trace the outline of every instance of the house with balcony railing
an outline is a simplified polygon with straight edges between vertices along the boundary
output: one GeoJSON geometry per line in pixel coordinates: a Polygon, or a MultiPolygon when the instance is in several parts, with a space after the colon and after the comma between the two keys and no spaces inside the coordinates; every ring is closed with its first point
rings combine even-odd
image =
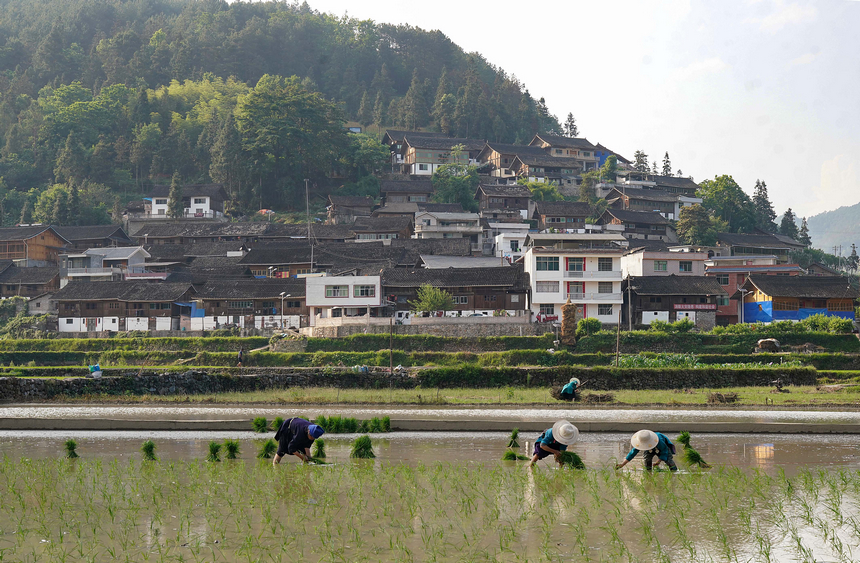
{"type": "Polygon", "coordinates": [[[418,212],[415,216],[414,234],[413,238],[421,239],[446,238],[469,238],[473,253],[482,252],[483,227],[480,222],[480,216],[475,213],[418,212]]]}
{"type": "MultiPolygon", "coordinates": [[[[228,198],[226,192],[221,184],[191,184],[183,186],[181,191],[182,203],[182,219],[217,219],[224,216],[224,203],[228,198]]],[[[129,218],[150,220],[155,219],[172,219],[169,209],[169,196],[170,185],[154,185],[145,199],[142,213],[129,212],[129,218]]]]}
{"type": "Polygon", "coordinates": [[[96,248],[86,250],[81,253],[72,253],[60,255],[60,288],[72,281],[102,282],[107,281],[123,281],[128,274],[141,274],[146,272],[145,261],[152,256],[141,246],[128,247],[96,248]]]}

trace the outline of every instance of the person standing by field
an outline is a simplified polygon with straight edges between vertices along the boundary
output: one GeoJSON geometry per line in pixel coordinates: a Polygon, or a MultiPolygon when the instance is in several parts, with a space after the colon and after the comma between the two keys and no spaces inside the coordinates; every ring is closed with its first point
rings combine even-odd
{"type": "Polygon", "coordinates": [[[294,455],[306,463],[312,459],[310,449],[315,439],[321,437],[325,431],[322,427],[299,417],[295,417],[284,421],[275,435],[275,439],[279,444],[277,452],[273,459],[273,466],[279,464],[284,455],[294,455]]]}
{"type": "Polygon", "coordinates": [[[540,435],[535,443],[533,456],[529,466],[533,467],[538,460],[545,458],[552,454],[559,465],[562,466],[561,452],[566,451],[568,446],[573,444],[578,440],[579,434],[578,429],[567,420],[556,421],[553,427],[546,430],[540,435]]]}
{"type": "Polygon", "coordinates": [[[238,368],[243,366],[244,352],[244,348],[240,346],[240,350],[238,351],[237,358],[237,364],[238,368]]]}
{"type": "Polygon", "coordinates": [[[677,471],[678,469],[673,459],[675,449],[673,444],[666,435],[661,433],[643,429],[634,434],[631,439],[632,448],[623,462],[616,465],[616,469],[621,469],[635,457],[640,451],[643,452],[645,471],[651,471],[653,466],[657,465],[661,462],[665,462],[671,471],[677,471]],[[658,461],[654,465],[653,460],[656,455],[658,461]]]}

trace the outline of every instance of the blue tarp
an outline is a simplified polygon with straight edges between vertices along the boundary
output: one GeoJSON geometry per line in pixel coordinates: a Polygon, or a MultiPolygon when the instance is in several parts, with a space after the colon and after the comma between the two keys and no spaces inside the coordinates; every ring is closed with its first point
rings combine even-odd
{"type": "Polygon", "coordinates": [[[175,304],[184,307],[191,307],[191,312],[190,317],[195,318],[203,318],[205,315],[205,309],[198,309],[195,302],[175,302],[175,304]]]}
{"type": "Polygon", "coordinates": [[[818,314],[854,320],[854,311],[828,311],[827,309],[809,308],[802,308],[796,311],[778,310],[774,312],[772,302],[768,301],[763,302],[745,303],[743,321],[747,323],[762,322],[768,322],[788,320],[797,321],[802,320],[814,315],[818,314]]]}

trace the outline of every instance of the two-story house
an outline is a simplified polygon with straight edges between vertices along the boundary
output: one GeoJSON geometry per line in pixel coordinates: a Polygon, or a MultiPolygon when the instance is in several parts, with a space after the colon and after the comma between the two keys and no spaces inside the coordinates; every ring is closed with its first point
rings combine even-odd
{"type": "Polygon", "coordinates": [[[387,304],[383,297],[380,275],[372,276],[327,276],[306,278],[306,301],[309,313],[309,326],[341,325],[368,319],[372,317],[380,317],[384,315],[387,304]]]}
{"type": "Polygon", "coordinates": [[[69,253],[60,255],[60,284],[62,288],[71,281],[122,281],[129,274],[141,274],[146,271],[145,261],[152,256],[141,246],[131,246],[127,247],[105,247],[88,249],[82,253],[69,253]]]}
{"type": "Polygon", "coordinates": [[[382,137],[381,143],[389,148],[391,159],[391,171],[395,173],[399,173],[403,172],[404,156],[406,147],[404,141],[407,134],[414,138],[422,136],[445,138],[446,134],[439,132],[423,132],[387,129],[384,133],[382,137]]]}
{"type": "Polygon", "coordinates": [[[58,256],[65,248],[69,246],[70,242],[60,235],[53,226],[36,224],[13,227],[0,228],[0,260],[12,260],[17,265],[23,267],[37,267],[58,264],[58,256]]]}
{"type": "MultiPolygon", "coordinates": [[[[228,198],[222,184],[189,184],[182,187],[181,194],[182,198],[183,218],[217,218],[224,215],[224,203],[228,198]]],[[[144,219],[165,219],[170,217],[169,204],[169,185],[156,185],[151,188],[149,195],[144,200],[144,219]]]]}
{"type": "Polygon", "coordinates": [[[560,186],[568,186],[575,185],[575,180],[582,170],[580,161],[572,158],[553,157],[548,155],[517,155],[511,164],[511,170],[517,178],[521,178],[533,182],[554,182],[560,186]]]}
{"type": "Polygon", "coordinates": [[[404,216],[378,217],[357,217],[352,227],[356,241],[377,240],[388,240],[398,238],[410,238],[413,231],[413,217],[404,216]]]}
{"type": "Polygon", "coordinates": [[[577,163],[579,168],[584,172],[598,168],[599,158],[596,153],[597,148],[585,138],[574,138],[540,133],[535,135],[529,145],[543,148],[546,154],[555,158],[572,159],[577,163]]]}
{"type": "MultiPolygon", "coordinates": [[[[717,281],[727,292],[731,296],[743,285],[751,274],[761,275],[790,276],[805,275],[804,270],[797,264],[778,264],[776,256],[770,255],[757,256],[753,255],[735,257],[729,256],[718,256],[710,257],[705,261],[706,275],[715,277],[717,281]]],[[[739,322],[741,313],[740,308],[740,300],[732,297],[718,297],[717,317],[716,321],[718,326],[725,326],[739,322]]]]}
{"type": "Polygon", "coordinates": [[[121,225],[93,225],[91,226],[54,226],[56,233],[71,243],[67,247],[74,250],[84,250],[92,248],[123,246],[133,246],[134,243],[125,231],[121,225]]]}
{"type": "Polygon", "coordinates": [[[629,239],[660,240],[666,242],[677,242],[678,240],[675,230],[667,219],[659,213],[650,211],[635,211],[622,209],[608,208],[600,218],[597,224],[618,226],[621,232],[629,239]]]}
{"type": "Polygon", "coordinates": [[[59,276],[59,271],[56,266],[34,267],[17,267],[5,261],[4,268],[0,273],[0,298],[4,299],[15,296],[20,296],[32,298],[54,292],[60,287],[59,276]]]}
{"type": "Polygon", "coordinates": [[[501,222],[509,221],[514,222],[519,222],[527,218],[531,199],[531,191],[525,186],[514,184],[481,184],[477,187],[475,198],[478,202],[480,216],[488,221],[501,222]]]}
{"type": "Polygon", "coordinates": [[[418,239],[437,238],[465,238],[470,240],[473,252],[482,252],[483,227],[480,222],[480,216],[475,213],[452,213],[420,212],[415,215],[415,233],[413,237],[418,239]]]}
{"type": "Polygon", "coordinates": [[[187,315],[183,315],[182,326],[187,326],[184,330],[213,330],[230,326],[263,329],[268,328],[297,329],[303,326],[302,318],[307,318],[308,310],[305,304],[305,284],[303,279],[288,279],[242,280],[212,279],[206,282],[192,302],[188,302],[189,310],[187,315]]]}
{"type": "Polygon", "coordinates": [[[709,330],[716,325],[717,298],[729,295],[713,277],[680,275],[671,274],[636,277],[628,275],[623,286],[625,302],[624,319],[629,327],[649,325],[656,320],[668,322],[674,322],[687,319],[695,323],[700,329],[709,330]]]}
{"type": "Polygon", "coordinates": [[[476,158],[485,145],[485,141],[465,138],[431,137],[422,135],[418,136],[408,134],[404,139],[403,172],[415,176],[430,176],[442,166],[448,164],[477,164],[476,158]],[[462,146],[463,150],[457,154],[452,150],[457,146],[462,146]]]}
{"type": "Polygon", "coordinates": [[[858,299],[858,292],[847,277],[837,276],[777,276],[752,274],[747,278],[742,287],[733,293],[732,298],[742,300],[741,322],[770,322],[784,320],[800,320],[816,314],[838,317],[854,320],[858,299]]]}
{"type": "Polygon", "coordinates": [[[408,180],[404,181],[398,180],[383,180],[380,184],[380,192],[385,206],[397,203],[424,203],[429,201],[434,191],[431,179],[424,180],[408,180]]]}
{"type": "MultiPolygon", "coordinates": [[[[608,192],[605,198],[613,209],[640,211],[649,211],[658,213],[669,219],[677,220],[682,207],[693,205],[697,201],[686,201],[683,196],[655,189],[648,189],[629,187],[622,185],[614,185],[608,192]]],[[[690,200],[695,198],[685,198],[690,200]]]]}
{"type": "Polygon", "coordinates": [[[540,231],[551,229],[565,230],[570,229],[583,229],[591,212],[589,204],[584,202],[548,201],[534,201],[531,219],[537,222],[537,227],[540,231]]]}
{"type": "Polygon", "coordinates": [[[329,224],[349,224],[353,223],[356,217],[366,217],[370,216],[374,205],[373,199],[366,196],[362,197],[350,196],[331,195],[328,197],[327,216],[326,222],[329,224]]]}
{"type": "Polygon", "coordinates": [[[480,163],[484,164],[490,176],[504,181],[509,179],[514,180],[517,174],[512,168],[513,163],[517,156],[546,157],[546,151],[542,148],[538,146],[522,145],[514,145],[492,142],[488,142],[475,159],[480,163]]]}

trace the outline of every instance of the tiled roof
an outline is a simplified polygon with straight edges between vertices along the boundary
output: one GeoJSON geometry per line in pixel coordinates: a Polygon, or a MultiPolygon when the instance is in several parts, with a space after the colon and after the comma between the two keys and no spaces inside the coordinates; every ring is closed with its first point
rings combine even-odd
{"type": "Polygon", "coordinates": [[[418,202],[418,211],[436,212],[459,213],[465,212],[460,203],[444,203],[422,202],[418,202]]]}
{"type": "Polygon", "coordinates": [[[109,260],[118,260],[127,259],[138,253],[142,253],[144,258],[150,257],[149,253],[144,250],[142,246],[130,246],[126,247],[104,247],[87,249],[83,254],[92,255],[100,255],[109,260]]]}
{"type": "Polygon", "coordinates": [[[466,151],[471,151],[480,150],[486,145],[486,141],[476,139],[427,136],[421,135],[417,136],[407,133],[403,141],[411,147],[420,149],[439,150],[448,150],[457,145],[463,145],[466,151]]]}
{"type": "Polygon", "coordinates": [[[457,256],[471,256],[471,244],[469,238],[433,239],[391,239],[391,247],[399,247],[406,248],[421,254],[427,254],[457,256]]]}
{"type": "Polygon", "coordinates": [[[147,237],[154,238],[188,237],[192,238],[219,237],[250,237],[265,234],[270,227],[271,223],[261,222],[217,222],[213,223],[183,222],[175,223],[166,221],[157,223],[145,223],[135,232],[134,236],[139,239],[147,237]]]}
{"type": "Polygon", "coordinates": [[[593,150],[597,148],[585,138],[573,138],[561,136],[545,134],[539,134],[535,137],[545,142],[555,148],[572,148],[588,150],[593,150]]]}
{"type": "Polygon", "coordinates": [[[403,130],[387,129],[382,138],[388,137],[391,142],[402,142],[405,136],[408,135],[415,137],[425,136],[432,137],[446,137],[445,133],[437,132],[429,132],[409,131],[403,130]]]}
{"type": "Polygon", "coordinates": [[[59,271],[58,267],[20,267],[12,266],[0,272],[0,284],[30,284],[39,285],[48,283],[55,279],[59,275],[59,271]]]}
{"type": "Polygon", "coordinates": [[[659,213],[651,211],[622,210],[609,208],[604,212],[626,223],[638,223],[658,225],[666,225],[670,222],[659,213]]]}
{"type": "Polygon", "coordinates": [[[487,146],[494,151],[500,154],[526,155],[545,156],[547,152],[543,148],[535,146],[525,145],[515,145],[491,142],[487,142],[487,146]]]}
{"type": "Polygon", "coordinates": [[[718,233],[717,238],[718,242],[731,246],[740,246],[758,248],[780,248],[803,247],[804,245],[795,241],[788,242],[770,234],[723,233],[718,233]]]}
{"type": "Polygon", "coordinates": [[[625,195],[633,199],[637,199],[649,201],[670,202],[678,202],[679,195],[661,190],[626,187],[615,187],[609,192],[617,196],[607,195],[607,201],[612,197],[619,197],[625,195]]]}
{"type": "Polygon", "coordinates": [[[478,191],[483,193],[488,196],[514,197],[525,198],[531,198],[531,191],[525,186],[514,184],[482,184],[478,186],[478,191]]]}
{"type": "Polygon", "coordinates": [[[352,230],[356,233],[386,232],[399,232],[405,230],[410,230],[413,222],[412,217],[402,216],[390,216],[388,217],[356,217],[352,230]]]}
{"type": "Polygon", "coordinates": [[[34,237],[50,229],[56,233],[52,226],[48,225],[35,225],[37,226],[0,228],[0,241],[9,241],[26,240],[34,237]]]}
{"type": "Polygon", "coordinates": [[[720,285],[714,277],[700,276],[682,276],[671,275],[667,276],[645,276],[628,278],[628,283],[632,284],[632,291],[639,295],[693,295],[697,296],[718,295],[727,295],[727,293],[720,285]]]}
{"type": "Polygon", "coordinates": [[[653,179],[658,186],[666,186],[678,188],[698,190],[699,185],[689,178],[669,176],[661,176],[653,176],[653,179]]]}
{"type": "Polygon", "coordinates": [[[392,214],[404,214],[414,215],[419,209],[417,203],[411,202],[398,202],[396,203],[388,203],[384,206],[377,209],[373,212],[373,216],[380,216],[392,214]]]}
{"type": "Polygon", "coordinates": [[[410,269],[404,268],[386,268],[382,273],[382,287],[419,287],[425,284],[443,288],[456,287],[497,287],[520,291],[526,290],[529,286],[529,279],[528,274],[524,273],[521,264],[509,267],[479,268],[410,269]]]}
{"type": "MultiPolygon", "coordinates": [[[[204,197],[209,197],[215,201],[223,201],[228,197],[222,184],[185,184],[182,189],[182,197],[193,197],[197,196],[204,197]]],[[[169,197],[170,185],[154,185],[149,191],[148,197],[169,197]]]]}
{"type": "Polygon", "coordinates": [[[54,226],[55,231],[67,240],[73,242],[79,240],[98,239],[111,238],[115,240],[131,242],[129,237],[120,225],[95,225],[91,226],[54,226]]]}
{"type": "Polygon", "coordinates": [[[581,202],[549,201],[535,201],[535,210],[537,214],[551,216],[569,216],[586,217],[591,213],[589,203],[581,202]]]}
{"type": "Polygon", "coordinates": [[[199,291],[198,298],[209,299],[270,299],[280,301],[280,292],[290,295],[284,299],[300,298],[305,296],[305,280],[291,278],[277,279],[261,280],[232,280],[228,281],[216,280],[210,280],[199,291]]]}
{"type": "Polygon", "coordinates": [[[640,239],[633,239],[629,241],[628,251],[624,254],[632,254],[643,251],[648,252],[665,252],[669,250],[669,244],[662,240],[640,239]]]}
{"type": "Polygon", "coordinates": [[[630,164],[631,162],[630,160],[624,157],[616,152],[611,150],[599,143],[595,143],[595,150],[597,150],[611,154],[615,156],[620,163],[630,164]]]}
{"type": "Polygon", "coordinates": [[[431,180],[416,180],[412,181],[392,180],[382,180],[380,186],[380,192],[384,194],[387,193],[403,193],[430,194],[434,192],[433,186],[431,180]]]}
{"type": "Polygon", "coordinates": [[[330,195],[328,199],[334,206],[353,207],[372,207],[374,203],[373,199],[366,196],[364,197],[352,196],[330,195]]]}
{"type": "Polygon", "coordinates": [[[858,299],[857,289],[851,287],[849,279],[839,276],[785,276],[757,275],[749,275],[743,287],[750,290],[753,285],[768,296],[775,297],[788,297],[822,299],[835,298],[846,298],[858,299]]]}
{"type": "Polygon", "coordinates": [[[519,155],[514,159],[530,166],[537,166],[547,168],[557,168],[580,169],[581,165],[577,159],[565,157],[553,157],[545,154],[543,155],[519,155]]]}
{"type": "Polygon", "coordinates": [[[193,290],[192,285],[185,283],[122,282],[71,282],[56,292],[53,299],[60,301],[85,300],[98,300],[113,299],[132,302],[137,301],[173,301],[182,298],[189,289],[193,290]]]}

